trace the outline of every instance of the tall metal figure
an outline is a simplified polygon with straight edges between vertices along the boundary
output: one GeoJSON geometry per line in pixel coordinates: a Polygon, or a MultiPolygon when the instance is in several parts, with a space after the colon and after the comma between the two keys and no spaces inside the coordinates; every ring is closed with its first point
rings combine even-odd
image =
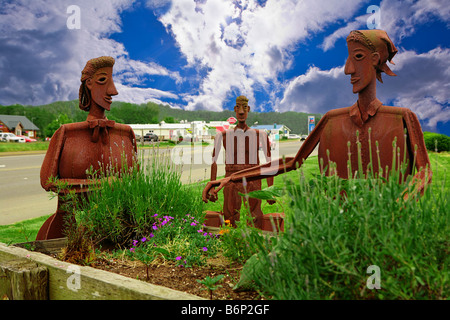
{"type": "Polygon", "coordinates": [[[134,165],[137,149],[134,133],[130,127],[107,119],[104,111],[109,111],[112,103],[112,97],[118,94],[113,79],[113,67],[115,60],[111,57],[99,57],[88,61],[82,72],[79,94],[79,108],[88,112],[87,121],[62,125],[54,134],[52,138],[41,168],[40,177],[42,187],[47,191],[58,192],[58,205],[56,213],[47,219],[37,234],[37,240],[42,240],[63,237],[65,220],[73,222],[72,213],[63,207],[65,203],[65,195],[72,191],[81,198],[89,189],[89,185],[94,181],[88,177],[87,170],[100,171],[115,170],[119,173],[125,166],[129,168],[134,165]]]}
{"type": "MultiPolygon", "coordinates": [[[[264,178],[269,175],[277,175],[298,168],[320,142],[318,154],[319,161],[323,161],[323,168],[329,168],[330,161],[336,164],[337,175],[342,178],[347,179],[350,173],[353,177],[359,169],[357,141],[361,144],[361,152],[362,167],[365,174],[372,158],[373,172],[378,173],[382,169],[385,175],[387,170],[391,170],[393,165],[393,140],[396,139],[396,144],[402,159],[405,154],[408,161],[405,177],[413,173],[412,163],[416,165],[417,171],[412,180],[418,192],[422,192],[426,185],[431,182],[432,174],[420,124],[415,114],[407,108],[385,106],[376,98],[376,83],[377,79],[382,83],[381,73],[383,72],[391,76],[395,75],[387,65],[387,61],[391,62],[397,50],[385,31],[381,30],[360,30],[351,32],[347,38],[348,54],[344,72],[351,76],[350,80],[353,87],[353,93],[358,94],[358,100],[352,106],[329,111],[321,119],[316,127],[304,142],[295,157],[276,160],[270,163],[235,173],[221,180],[209,182],[203,192],[203,200],[207,203],[208,197],[212,196],[229,183],[241,181],[245,177],[248,182],[264,178]],[[351,171],[348,166],[349,152],[351,156],[350,163],[351,171]],[[405,128],[407,136],[404,140],[405,128]],[[378,163],[378,154],[380,159],[378,163]]],[[[332,174],[328,169],[326,174],[332,174]]]]}
{"type": "MultiPolygon", "coordinates": [[[[239,96],[236,100],[236,104],[234,110],[236,113],[237,124],[235,128],[220,132],[215,139],[211,169],[211,182],[217,179],[217,161],[222,145],[225,150],[225,165],[226,177],[230,177],[233,174],[242,170],[254,167],[260,164],[259,153],[260,145],[268,162],[270,161],[271,153],[269,141],[267,134],[263,131],[249,128],[246,122],[250,108],[248,104],[248,99],[244,96],[239,96]]],[[[224,189],[224,199],[223,212],[225,220],[230,220],[231,225],[236,226],[235,222],[240,220],[240,211],[243,198],[238,194],[257,190],[261,190],[261,180],[255,180],[247,183],[246,186],[241,182],[229,184],[224,189]]],[[[261,208],[261,199],[249,198],[248,203],[255,227],[261,228],[263,215],[261,208]]],[[[212,201],[217,201],[217,193],[216,193],[207,198],[212,201]]],[[[268,186],[273,185],[273,177],[267,177],[268,186]]]]}

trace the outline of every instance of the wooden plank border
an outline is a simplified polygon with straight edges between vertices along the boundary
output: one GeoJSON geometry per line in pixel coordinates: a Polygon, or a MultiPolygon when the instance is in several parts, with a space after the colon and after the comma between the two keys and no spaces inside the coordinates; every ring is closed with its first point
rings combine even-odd
{"type": "Polygon", "coordinates": [[[49,299],[52,300],[204,300],[203,298],[190,294],[161,286],[155,285],[113,273],[85,266],[76,265],[64,262],[38,252],[29,251],[23,248],[12,246],[8,246],[4,243],[0,243],[0,262],[2,262],[24,258],[29,259],[40,265],[48,268],[49,276],[49,299]]]}

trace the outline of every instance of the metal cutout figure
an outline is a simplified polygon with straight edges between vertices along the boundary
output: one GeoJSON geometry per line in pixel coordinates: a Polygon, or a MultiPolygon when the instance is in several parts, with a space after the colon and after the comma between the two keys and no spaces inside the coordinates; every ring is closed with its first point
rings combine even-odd
{"type": "Polygon", "coordinates": [[[351,32],[347,38],[348,54],[344,72],[351,77],[350,80],[353,87],[353,93],[358,94],[358,99],[355,104],[349,107],[331,110],[323,116],[315,128],[304,142],[295,157],[289,157],[285,159],[279,159],[267,164],[237,172],[223,179],[209,182],[203,191],[203,201],[207,202],[209,197],[213,196],[222,188],[232,182],[242,181],[243,177],[248,181],[258,180],[268,176],[273,176],[299,168],[319,143],[318,159],[321,164],[321,170],[328,169],[326,174],[330,175],[330,162],[336,163],[337,176],[346,179],[355,175],[359,169],[357,144],[361,144],[361,153],[362,167],[365,174],[371,159],[377,159],[379,154],[380,161],[372,161],[373,172],[378,172],[381,168],[386,175],[386,168],[391,169],[393,164],[393,140],[396,139],[396,146],[401,158],[405,155],[408,162],[405,178],[413,173],[412,163],[416,164],[417,172],[413,177],[412,183],[416,185],[417,192],[422,192],[427,184],[431,183],[432,173],[429,159],[426,149],[420,124],[416,115],[407,108],[385,106],[376,97],[376,80],[382,82],[381,73],[383,72],[391,76],[396,76],[385,63],[392,60],[397,50],[385,31],[381,30],[360,30],[351,32]],[[351,172],[348,167],[349,153],[350,158],[351,172]]]}
{"type": "Polygon", "coordinates": [[[85,196],[93,180],[88,178],[87,170],[107,172],[107,170],[114,170],[118,172],[133,165],[137,152],[137,147],[134,133],[129,126],[106,119],[105,112],[110,110],[113,96],[118,94],[113,79],[113,67],[115,60],[111,57],[99,57],[88,61],[82,72],[81,83],[79,94],[79,108],[88,112],[87,121],[62,125],[54,134],[52,138],[41,168],[40,177],[42,187],[47,191],[58,192],[58,205],[56,213],[48,218],[38,232],[36,240],[43,240],[63,237],[65,220],[74,222],[70,212],[63,207],[65,203],[64,196],[70,192],[74,192],[79,197],[85,196]],[[66,186],[61,190],[58,184],[63,184],[66,186]]]}

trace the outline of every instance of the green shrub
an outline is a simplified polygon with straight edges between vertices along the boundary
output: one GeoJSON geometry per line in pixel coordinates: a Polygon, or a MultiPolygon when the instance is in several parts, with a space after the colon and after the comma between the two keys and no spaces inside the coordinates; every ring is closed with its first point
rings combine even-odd
{"type": "Polygon", "coordinates": [[[429,132],[424,132],[424,139],[427,150],[439,152],[446,151],[450,151],[450,137],[446,135],[442,134],[435,133],[429,132]]]}
{"type": "Polygon", "coordinates": [[[154,153],[147,161],[141,160],[132,168],[121,174],[121,178],[108,181],[103,180],[90,191],[87,198],[76,213],[76,219],[79,224],[89,227],[89,232],[96,241],[107,240],[117,245],[129,245],[133,239],[139,239],[147,236],[153,231],[152,227],[159,222],[158,217],[167,216],[183,218],[188,214],[203,222],[203,202],[197,195],[199,191],[192,186],[182,184],[180,180],[181,172],[171,164],[170,158],[154,153]]]}
{"type": "Polygon", "coordinates": [[[165,259],[176,263],[177,266],[186,267],[205,264],[207,258],[216,254],[219,246],[218,236],[204,231],[203,232],[201,223],[188,213],[184,217],[158,216],[152,227],[152,231],[147,236],[137,240],[133,240],[128,252],[130,257],[141,261],[148,265],[162,252],[165,259]]]}
{"type": "Polygon", "coordinates": [[[311,181],[299,179],[298,183],[288,183],[287,191],[292,200],[286,215],[285,232],[281,234],[278,244],[269,252],[262,250],[248,261],[238,287],[247,287],[252,283],[269,297],[279,299],[449,299],[449,274],[447,268],[450,262],[449,253],[449,191],[433,193],[429,187],[423,196],[405,201],[402,196],[405,186],[397,184],[394,179],[384,183],[379,179],[354,179],[345,181],[336,177],[319,176],[311,181]],[[366,285],[371,274],[367,274],[367,268],[374,265],[381,269],[381,290],[368,289],[366,285]],[[339,190],[345,190],[347,196],[343,197],[339,190]]]}
{"type": "Polygon", "coordinates": [[[240,213],[240,221],[236,221],[236,228],[229,225],[222,228],[220,240],[224,256],[239,263],[244,263],[253,255],[261,250],[269,252],[276,243],[277,239],[276,237],[272,238],[263,234],[260,229],[255,228],[250,221],[249,209],[244,207],[240,213]]]}

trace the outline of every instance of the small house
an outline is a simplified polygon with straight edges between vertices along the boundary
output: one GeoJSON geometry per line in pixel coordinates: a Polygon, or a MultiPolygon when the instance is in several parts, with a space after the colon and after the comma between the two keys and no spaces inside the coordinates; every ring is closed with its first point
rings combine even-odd
{"type": "Polygon", "coordinates": [[[0,115],[0,132],[7,132],[12,133],[18,136],[25,135],[31,138],[36,138],[36,132],[41,130],[25,116],[15,115],[0,115]]]}
{"type": "Polygon", "coordinates": [[[253,125],[251,128],[265,131],[273,140],[280,140],[282,136],[288,137],[291,130],[291,129],[286,126],[282,124],[275,124],[271,125],[253,125]]]}

